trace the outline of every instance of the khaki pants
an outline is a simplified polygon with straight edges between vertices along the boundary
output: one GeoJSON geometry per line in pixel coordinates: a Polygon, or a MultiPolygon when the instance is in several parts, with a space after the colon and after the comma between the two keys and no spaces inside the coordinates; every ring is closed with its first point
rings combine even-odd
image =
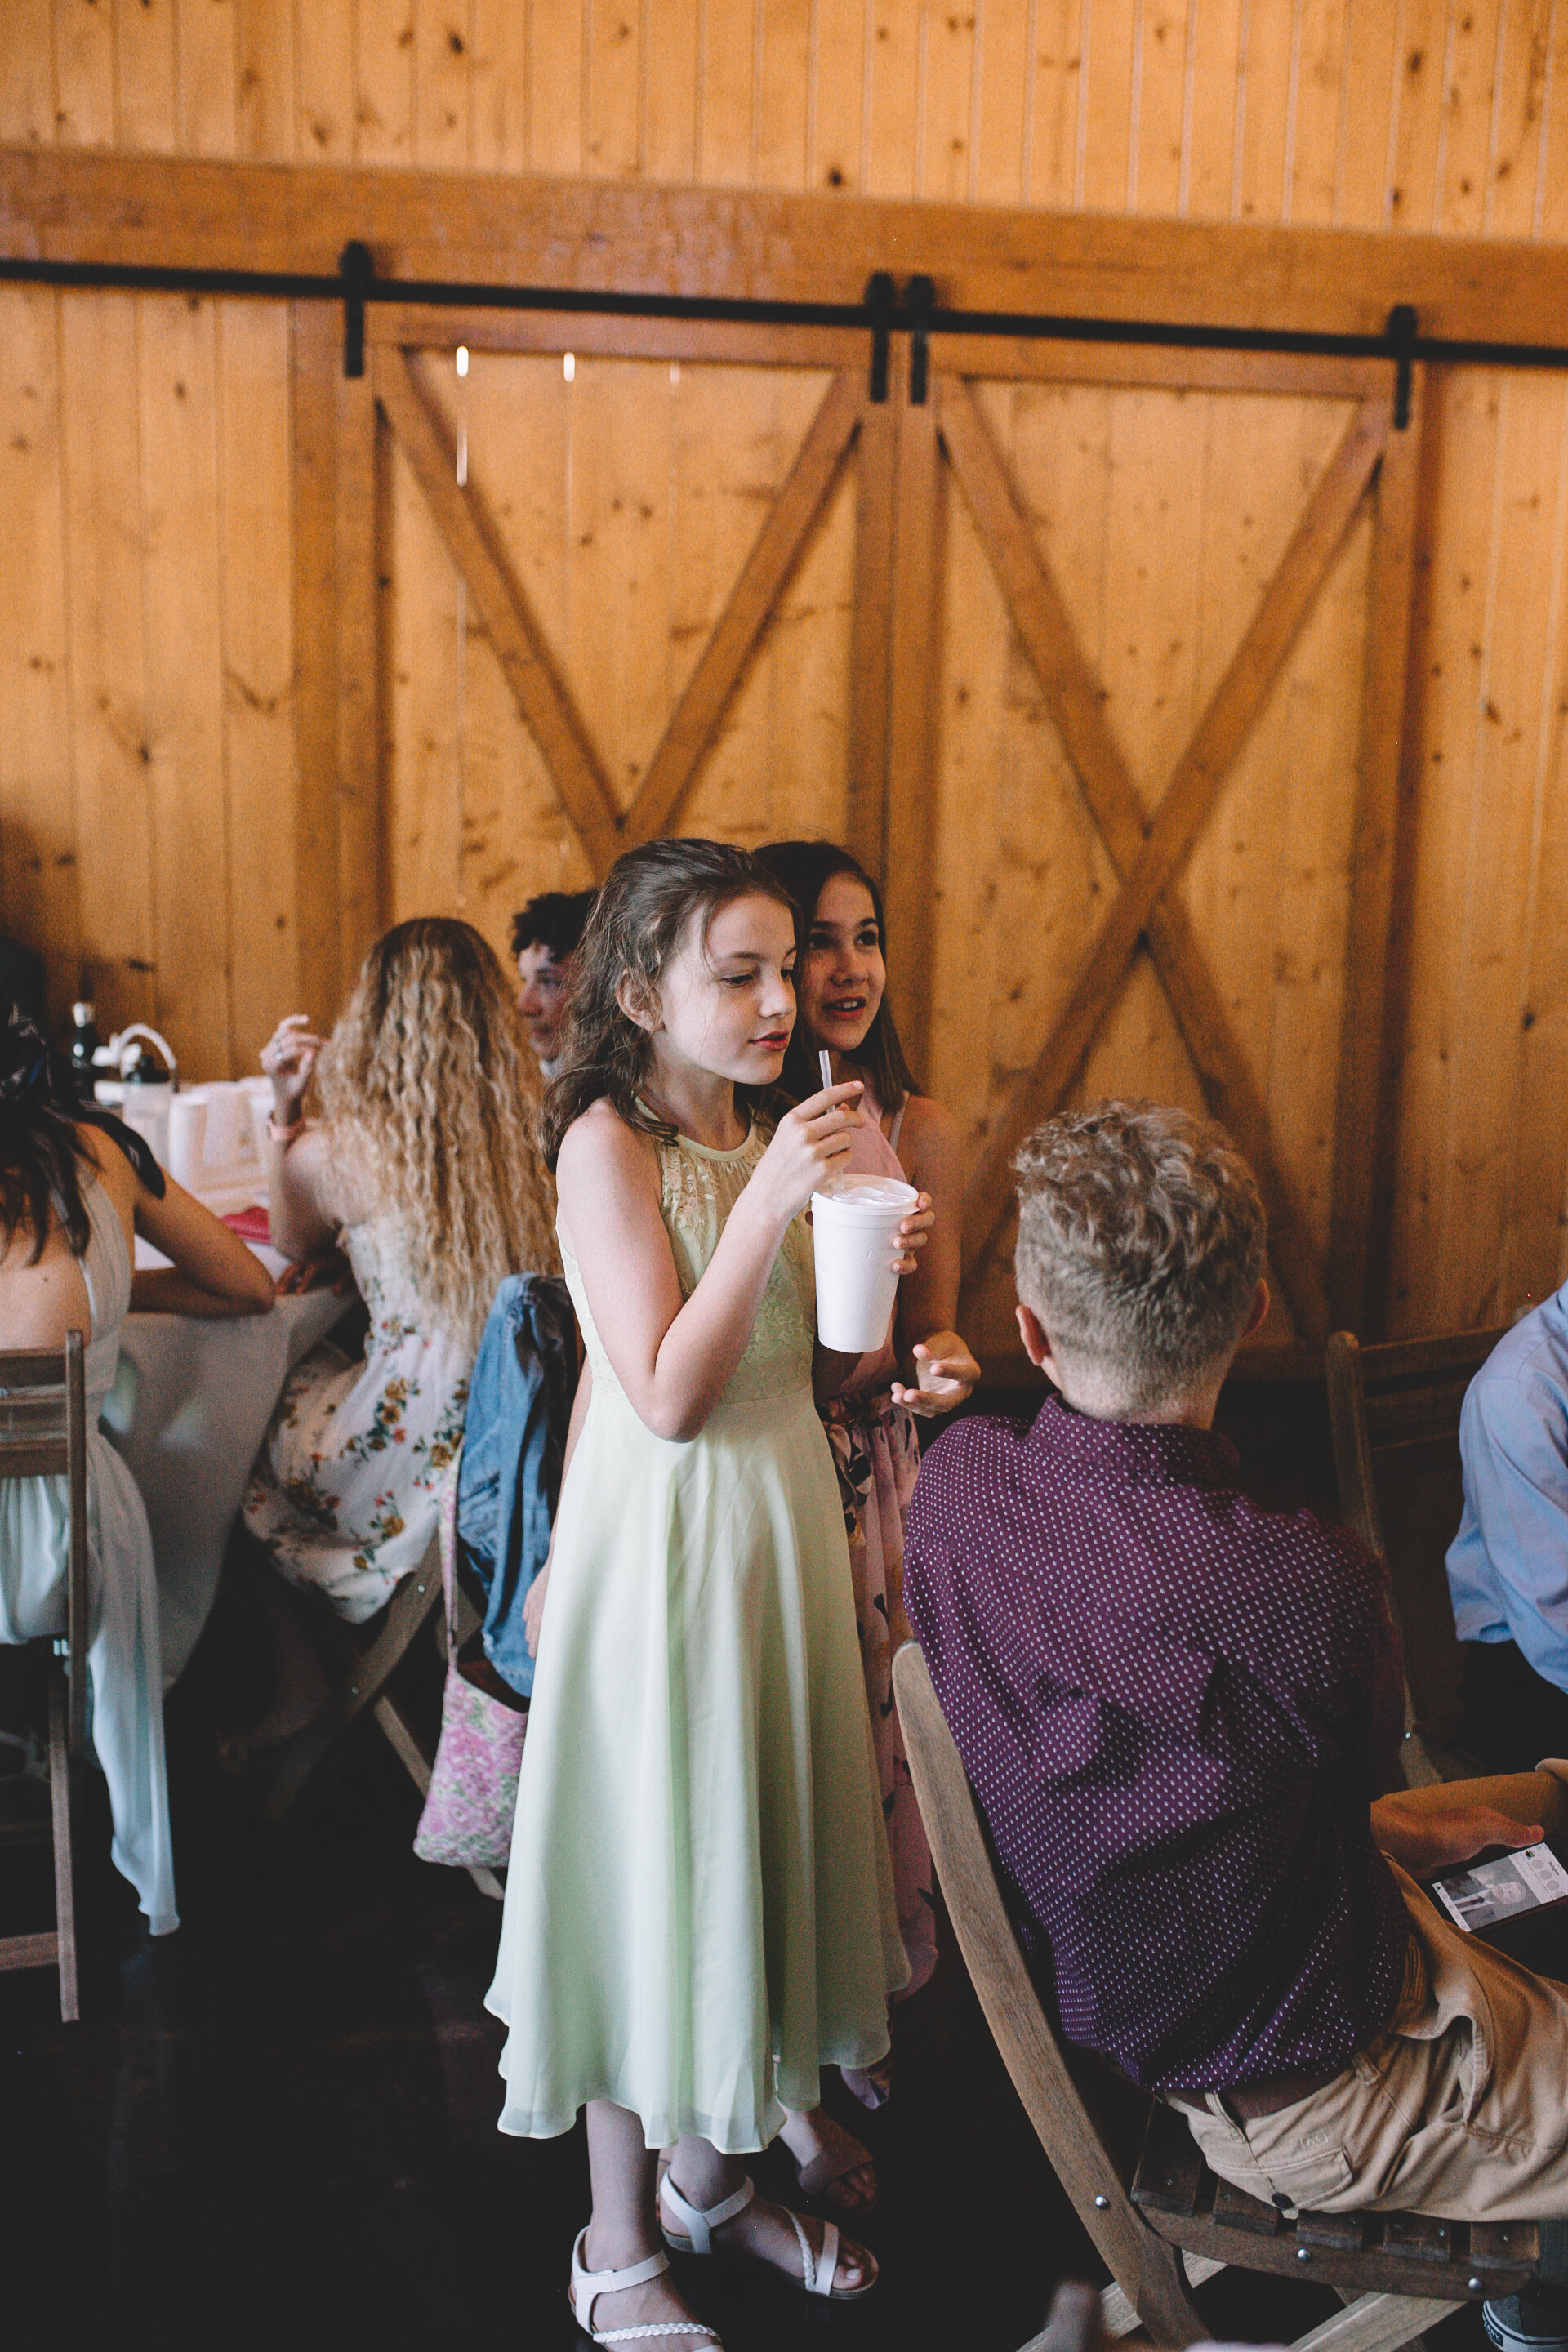
{"type": "Polygon", "coordinates": [[[1380,2208],[1482,2221],[1568,2217],[1568,1988],[1535,1976],[1444,1920],[1429,1899],[1395,1866],[1413,1927],[1404,1986],[1391,2023],[1333,2080],[1304,2099],[1245,2125],[1233,2120],[1218,2094],[1205,2095],[1206,2113],[1178,2105],[1213,2172],[1264,2202],[1281,2196],[1293,2206],[1326,2211],[1380,2208]]]}

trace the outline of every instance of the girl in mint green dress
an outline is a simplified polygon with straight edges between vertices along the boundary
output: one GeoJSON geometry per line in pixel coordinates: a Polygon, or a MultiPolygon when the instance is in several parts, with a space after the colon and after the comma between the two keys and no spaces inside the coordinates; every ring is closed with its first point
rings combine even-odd
{"type": "MultiPolygon", "coordinates": [[[[491,2008],[508,2022],[502,2130],[539,2137],[565,2132],[586,2105],[595,2210],[573,2255],[573,2308],[595,2341],[633,2341],[652,2330],[676,2352],[716,2340],[690,2316],[668,2275],[664,2248],[764,2261],[815,2293],[847,2301],[869,2290],[876,2265],[836,2229],[754,2200],[741,2158],[770,2142],[788,2109],[815,2106],[823,2063],[866,2068],[887,2051],[886,2000],[906,1981],[858,1643],[842,1510],[817,1404],[855,1365],[816,1349],[808,1200],[849,1150],[858,1087],[825,1089],[768,1128],[758,1111],[778,1075],[794,1017],[792,908],[746,852],[700,841],[656,842],[620,859],[600,895],[580,953],[566,1064],[546,1100],[546,1143],[558,1166],[561,1252],[587,1346],[548,1576],[534,1588],[538,1660],[491,2008]],[[655,2150],[674,2150],[655,2205],[655,2150]]],[[[899,1248],[923,1238],[923,1202],[899,1248]]]]}

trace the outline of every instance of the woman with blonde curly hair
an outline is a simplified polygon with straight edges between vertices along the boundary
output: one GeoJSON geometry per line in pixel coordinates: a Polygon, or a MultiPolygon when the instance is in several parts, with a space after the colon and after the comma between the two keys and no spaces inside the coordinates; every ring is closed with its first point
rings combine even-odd
{"type": "MultiPolygon", "coordinates": [[[[274,1084],[269,1210],[274,1245],[297,1261],[343,1250],[371,1318],[363,1359],[348,1364],[330,1344],[305,1359],[290,1379],[258,1458],[243,1507],[247,1528],[289,1581],[315,1587],[351,1622],[368,1620],[421,1558],[437,1527],[439,1483],[462,1435],[469,1372],[497,1286],[512,1272],[558,1270],[552,1181],[534,1139],[539,1078],[500,958],[465,922],[428,917],[397,925],[369,950],[350,1001],[324,1045],[299,1013],[282,1022],[260,1056],[274,1084]],[[307,1123],[301,1105],[316,1075],[322,1117],[307,1123]]],[[[321,1703],[326,1685],[275,1589],[257,1594],[278,1637],[279,1678],[272,1706],[260,1724],[224,1743],[223,1761],[241,1770],[259,1763],[321,1703]]]]}

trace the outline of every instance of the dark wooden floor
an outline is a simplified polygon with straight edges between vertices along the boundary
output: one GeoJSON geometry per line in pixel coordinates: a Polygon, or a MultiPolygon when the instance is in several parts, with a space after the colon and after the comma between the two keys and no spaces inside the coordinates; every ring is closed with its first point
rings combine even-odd
{"type": "MultiPolygon", "coordinates": [[[[378,1732],[363,1727],[321,1774],[283,1832],[264,1829],[251,1793],[223,1780],[210,1761],[213,1726],[253,1696],[244,1623],[220,1614],[168,1710],[182,1930],[153,1945],[110,1864],[100,1781],[82,1806],[83,2023],[61,2027],[51,1973],[0,1978],[0,2343],[6,2352],[393,2352],[513,2345],[542,2352],[579,2344],[563,2296],[572,2241],[588,2209],[583,2138],[524,2144],[497,2135],[499,2029],[483,2010],[500,1916],[462,1874],[418,1864],[410,1851],[418,1802],[378,1732]]],[[[1040,2327],[1056,2281],[1105,2276],[1027,2128],[955,1958],[947,1955],[932,1986],[897,2014],[895,2101],[875,2119],[841,2105],[875,2148],[884,2202],[864,2231],[884,2268],[878,2294],[854,2311],[829,2310],[748,2275],[694,2270],[690,2298],[737,2352],[832,2344],[848,2352],[946,2347],[1011,2352],[1040,2327]]],[[[1217,2335],[1260,2340],[1300,2333],[1335,2306],[1319,2291],[1226,2276],[1202,2293],[1217,2335]]],[[[47,1923],[51,1898],[43,1855],[0,1856],[0,1930],[47,1923]]],[[[1477,2313],[1440,2330],[1440,2352],[1473,2352],[1482,2342],[1477,2313]]],[[[419,1657],[415,1703],[436,1702],[435,1659],[419,1657]]],[[[782,2158],[766,2157],[757,2177],[777,2191],[789,2181],[782,2158]]],[[[1281,1494],[1294,1474],[1277,1464],[1264,1482],[1281,1494]]]]}

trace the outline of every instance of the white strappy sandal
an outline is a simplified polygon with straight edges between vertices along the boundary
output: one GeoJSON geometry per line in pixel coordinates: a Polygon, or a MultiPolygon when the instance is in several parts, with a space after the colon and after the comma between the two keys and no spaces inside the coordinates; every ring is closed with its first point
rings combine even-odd
{"type": "Polygon", "coordinates": [[[649,2323],[616,2329],[597,2330],[592,2326],[594,2305],[599,2296],[624,2291],[646,2284],[668,2271],[668,2257],[662,2249],[636,2263],[616,2271],[589,2272],[583,2262],[586,2228],[583,2229],[574,2243],[572,2263],[572,2308],[578,2326],[597,2345],[610,2345],[657,2338],[679,2337],[703,2338],[721,2351],[717,2332],[694,2319],[679,2322],[649,2323]]]}
{"type": "MultiPolygon", "coordinates": [[[[690,2204],[675,2186],[667,2168],[659,2181],[660,2225],[667,2243],[673,2251],[704,2256],[715,2254],[711,2233],[746,2210],[755,2196],[754,2184],[748,2174],[739,2189],[714,2207],[704,2210],[690,2204]],[[682,2225],[688,2235],[673,2234],[665,2219],[666,2205],[673,2218],[682,2225]]],[[[836,2287],[841,2232],[835,2222],[826,2221],[821,2252],[814,2254],[807,2233],[799,2217],[785,2206],[782,2210],[794,2228],[802,2257],[802,2278],[795,2282],[788,2273],[763,2259],[764,2266],[787,2283],[801,2285],[807,2294],[844,2303],[860,2300],[877,2283],[879,2271],[871,2255],[865,2255],[871,2273],[858,2287],[836,2287]]]]}

